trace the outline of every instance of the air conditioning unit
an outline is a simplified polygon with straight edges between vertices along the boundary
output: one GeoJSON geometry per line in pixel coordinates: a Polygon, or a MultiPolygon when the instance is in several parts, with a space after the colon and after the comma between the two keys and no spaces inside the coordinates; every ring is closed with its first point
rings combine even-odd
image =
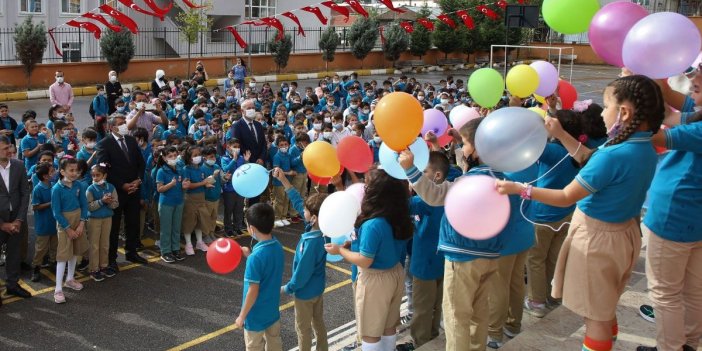
{"type": "Polygon", "coordinates": [[[63,62],[81,62],[81,47],[80,42],[64,42],[61,44],[63,57],[63,62]]]}

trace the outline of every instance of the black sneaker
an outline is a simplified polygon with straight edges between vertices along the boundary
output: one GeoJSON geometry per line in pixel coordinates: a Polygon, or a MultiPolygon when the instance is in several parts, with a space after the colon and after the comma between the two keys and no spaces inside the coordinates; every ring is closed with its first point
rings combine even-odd
{"type": "Polygon", "coordinates": [[[31,277],[31,281],[34,282],[39,282],[41,278],[40,270],[41,268],[37,266],[35,266],[32,273],[31,277]]]}
{"type": "Polygon", "coordinates": [[[107,278],[111,278],[117,275],[117,273],[114,269],[113,267],[109,266],[101,270],[102,275],[107,278]]]}
{"type": "Polygon", "coordinates": [[[226,232],[225,236],[229,238],[234,238],[236,235],[235,231],[230,230],[226,232]]]}
{"type": "Polygon", "coordinates": [[[40,266],[40,268],[47,268],[51,267],[52,263],[52,262],[47,259],[45,259],[40,266]]]}
{"type": "Polygon", "coordinates": [[[657,347],[639,346],[638,346],[636,350],[637,351],[657,351],[657,347]]]}
{"type": "Polygon", "coordinates": [[[105,276],[100,272],[102,271],[94,271],[96,272],[91,272],[90,275],[91,279],[97,282],[101,282],[101,281],[105,280],[105,276]]]}
{"type": "Polygon", "coordinates": [[[160,256],[160,259],[165,262],[171,264],[176,262],[174,255],[170,253],[168,253],[160,256]]]}
{"type": "Polygon", "coordinates": [[[640,316],[647,321],[652,322],[650,323],[655,323],[655,316],[653,307],[649,305],[640,305],[639,312],[640,316]]]}
{"type": "Polygon", "coordinates": [[[397,351],[414,351],[415,349],[414,345],[412,343],[408,342],[406,343],[397,345],[395,349],[397,351]]]}
{"type": "Polygon", "coordinates": [[[177,261],[181,261],[185,260],[185,256],[180,255],[180,252],[173,252],[172,254],[173,258],[177,261]]]}
{"type": "Polygon", "coordinates": [[[89,265],[89,261],[85,258],[81,260],[81,262],[77,265],[76,269],[79,271],[83,272],[87,270],[89,265]]]}

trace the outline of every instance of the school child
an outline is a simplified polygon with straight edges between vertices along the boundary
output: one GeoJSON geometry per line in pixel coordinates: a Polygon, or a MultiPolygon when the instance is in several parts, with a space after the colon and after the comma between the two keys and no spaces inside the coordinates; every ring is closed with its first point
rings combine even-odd
{"type": "Polygon", "coordinates": [[[54,169],[52,163],[41,163],[36,166],[35,171],[36,177],[41,181],[34,188],[32,194],[32,209],[34,213],[36,238],[35,241],[35,253],[32,263],[33,269],[31,281],[36,282],[40,281],[40,270],[43,261],[48,251],[50,264],[56,262],[58,240],[56,224],[51,208],[51,199],[52,185],[50,181],[53,176],[54,169]]]}
{"type": "MultiPolygon", "coordinates": [[[[189,122],[188,112],[185,108],[185,101],[180,98],[176,98],[174,101],[173,109],[169,110],[167,114],[168,121],[175,121],[175,124],[169,123],[169,126],[174,125],[176,126],[176,130],[182,134],[186,134],[189,122]]],[[[170,132],[175,134],[175,130],[169,128],[170,132]]],[[[165,137],[162,138],[165,139],[165,137]]]]}
{"type": "Polygon", "coordinates": [[[90,254],[89,263],[90,277],[97,282],[103,281],[105,277],[111,277],[107,274],[108,261],[108,254],[110,233],[112,221],[113,210],[119,206],[117,193],[115,187],[106,181],[108,165],[103,163],[94,165],[91,169],[91,174],[93,182],[87,189],[85,194],[89,209],[89,218],[87,224],[87,232],[90,245],[89,254],[90,254]]]}
{"type": "MultiPolygon", "coordinates": [[[[410,200],[410,214],[414,216],[415,232],[412,241],[412,257],[409,267],[409,271],[413,277],[412,284],[413,312],[410,331],[415,347],[417,348],[438,336],[442,312],[442,308],[444,264],[444,256],[437,248],[439,240],[439,232],[444,211],[443,206],[428,206],[420,197],[415,195],[410,200]]],[[[445,155],[439,152],[431,152],[428,165],[424,172],[436,183],[440,184],[444,182],[449,168],[449,160],[445,155]]]]}
{"type": "Polygon", "coordinates": [[[109,115],[109,108],[107,99],[105,95],[105,89],[104,85],[100,84],[96,86],[97,92],[96,96],[93,99],[90,106],[89,113],[94,120],[96,117],[101,116],[105,117],[109,115]]]}
{"type": "Polygon", "coordinates": [[[63,291],[64,286],[79,292],[84,286],[74,279],[77,258],[82,256],[88,250],[88,244],[86,239],[85,224],[88,219],[88,204],[85,194],[85,190],[78,180],[79,176],[78,163],[77,159],[71,157],[60,160],[60,180],[53,186],[51,194],[51,210],[57,222],[58,239],[57,252],[56,284],[54,295],[54,301],[58,304],[67,302],[63,291]],[[65,284],[63,280],[67,265],[68,267],[65,284]]]}
{"type": "Polygon", "coordinates": [[[307,133],[309,137],[311,142],[313,142],[319,140],[323,137],[323,130],[322,130],[324,123],[323,121],[324,117],[318,114],[315,114],[313,118],[310,130],[307,133]]]}
{"type": "Polygon", "coordinates": [[[202,117],[197,120],[196,128],[197,128],[193,134],[193,138],[198,144],[202,145],[204,139],[207,137],[212,135],[212,133],[204,117],[202,117]]]}
{"type": "Polygon", "coordinates": [[[293,135],[292,130],[288,124],[288,121],[284,113],[276,113],[275,119],[275,123],[274,128],[277,130],[281,131],[287,140],[288,140],[289,142],[293,135]]]}
{"type": "Polygon", "coordinates": [[[327,195],[318,193],[312,195],[305,200],[279,168],[273,170],[274,177],[282,183],[293,207],[304,214],[305,230],[298,243],[293,263],[291,280],[280,289],[287,294],[294,296],[296,330],[298,337],[298,345],[300,350],[311,350],[312,333],[314,329],[317,350],[328,350],[326,327],[323,318],[323,295],[326,277],[325,276],[326,254],[324,247],[325,241],[319,228],[318,220],[319,210],[327,195]]]}
{"type": "Polygon", "coordinates": [[[19,147],[22,151],[22,155],[24,159],[25,167],[28,170],[37,163],[39,152],[40,154],[42,145],[46,143],[47,139],[45,135],[39,132],[39,128],[38,123],[34,120],[31,119],[26,121],[25,128],[28,134],[23,138],[21,139],[19,147]]]}
{"type": "Polygon", "coordinates": [[[203,152],[204,158],[204,163],[201,167],[208,183],[214,186],[205,188],[205,197],[206,209],[208,216],[206,216],[204,221],[206,224],[207,230],[202,230],[209,242],[215,241],[215,227],[218,217],[219,202],[222,191],[222,170],[217,161],[217,150],[214,148],[209,146],[204,148],[203,152]]]}
{"type": "Polygon", "coordinates": [[[54,124],[55,131],[53,137],[51,141],[54,145],[62,147],[63,151],[68,151],[70,142],[69,137],[71,131],[67,123],[61,120],[57,120],[54,124]]]}
{"type": "MultiPolygon", "coordinates": [[[[292,224],[287,218],[289,207],[289,201],[282,185],[277,179],[273,179],[273,197],[275,209],[275,217],[276,215],[275,227],[282,227],[292,224]]],[[[276,168],[280,168],[287,177],[292,180],[297,173],[292,168],[292,158],[289,152],[289,144],[288,139],[281,135],[276,140],[277,153],[273,157],[273,161],[272,166],[276,168]]]]}
{"type": "MultiPolygon", "coordinates": [[[[304,197],[305,191],[307,188],[307,171],[303,163],[302,156],[303,151],[310,143],[310,138],[305,132],[299,132],[295,138],[295,144],[290,148],[290,152],[292,169],[296,173],[292,179],[292,183],[295,189],[304,197]]],[[[291,223],[299,223],[302,219],[298,210],[291,206],[289,212],[291,215],[291,223]]]]}
{"type": "Polygon", "coordinates": [[[115,103],[115,112],[121,114],[127,115],[130,111],[129,108],[125,102],[120,98],[116,100],[115,99],[114,105],[115,103]]]}
{"type": "Polygon", "coordinates": [[[382,144],[382,140],[380,136],[378,135],[377,131],[374,131],[372,140],[368,141],[369,147],[370,147],[373,154],[373,160],[374,164],[380,163],[379,162],[379,151],[380,147],[382,144]]]}
{"type": "MultiPolygon", "coordinates": [[[[497,188],[500,193],[516,194],[554,206],[568,206],[577,203],[568,236],[563,244],[557,263],[552,294],[554,298],[563,298],[563,305],[585,318],[586,329],[583,350],[611,350],[618,330],[616,319],[616,309],[618,301],[625,288],[639,254],[641,243],[641,235],[638,217],[648,189],[656,169],[657,156],[651,142],[651,134],[659,130],[665,111],[661,90],[653,80],[643,76],[629,76],[615,80],[605,89],[603,118],[611,139],[589,157],[588,161],[575,178],[564,190],[534,188],[506,181],[497,181],[497,188]]],[[[552,134],[565,143],[567,134],[556,120],[547,119],[546,126],[552,134]]],[[[579,142],[571,137],[567,144],[569,150],[579,142]]]]}
{"type": "Polygon", "coordinates": [[[180,239],[181,227],[184,205],[184,198],[183,194],[184,184],[184,175],[182,170],[177,167],[178,152],[175,147],[172,146],[162,149],[157,160],[156,189],[159,195],[158,202],[158,214],[160,226],[160,232],[159,245],[161,253],[161,260],[167,263],[171,263],[184,260],[184,256],[180,255],[180,239]]]}
{"type": "Polygon", "coordinates": [[[361,111],[360,108],[360,98],[358,97],[351,97],[349,107],[345,109],[343,113],[344,120],[346,123],[347,116],[351,114],[358,116],[361,111]]]}
{"type": "Polygon", "coordinates": [[[214,185],[208,182],[201,167],[202,161],[201,149],[197,146],[188,146],[184,151],[182,159],[184,163],[182,188],[187,190],[184,201],[182,224],[181,228],[186,242],[185,249],[186,255],[191,256],[195,254],[194,247],[203,252],[207,251],[207,246],[203,241],[203,230],[207,230],[209,218],[206,208],[205,192],[205,188],[214,187],[214,185]],[[192,247],[191,236],[194,229],[196,236],[196,246],[192,247]]]}
{"type": "Polygon", "coordinates": [[[225,180],[223,188],[224,214],[224,220],[223,218],[225,232],[228,237],[233,237],[243,234],[244,224],[244,205],[245,199],[235,191],[231,182],[231,177],[235,171],[249,161],[250,151],[248,151],[243,155],[241,154],[240,143],[236,138],[228,140],[226,144],[227,147],[226,152],[221,158],[222,170],[225,174],[225,180]]]}
{"type": "Polygon", "coordinates": [[[241,312],[234,322],[238,327],[244,329],[245,343],[248,350],[282,351],[282,340],[280,334],[280,314],[279,309],[282,278],[284,267],[284,253],[281,243],[271,235],[275,219],[274,209],[270,205],[263,203],[257,203],[249,208],[246,213],[246,219],[248,226],[248,231],[257,243],[251,251],[247,247],[242,248],[243,254],[247,259],[244,280],[243,298],[241,312]]]}
{"type": "Polygon", "coordinates": [[[90,128],[86,128],[82,134],[82,141],[83,145],[80,149],[76,155],[76,158],[80,160],[85,160],[89,167],[92,167],[95,163],[95,156],[96,154],[95,150],[97,137],[97,133],[94,129],[90,128]]]}
{"type": "Polygon", "coordinates": [[[366,178],[366,189],[358,224],[357,234],[350,249],[334,244],[326,244],[325,248],[329,254],[340,255],[348,262],[357,267],[356,286],[354,298],[358,328],[362,341],[362,350],[394,350],[396,345],[396,328],[400,322],[400,306],[404,291],[404,270],[400,262],[406,251],[407,241],[413,235],[414,227],[409,215],[409,196],[406,183],[391,177],[382,170],[372,170],[366,178]]]}
{"type": "Polygon", "coordinates": [[[336,147],[341,140],[346,137],[351,135],[351,131],[344,126],[344,118],[342,113],[338,112],[332,115],[332,124],[333,130],[332,128],[331,144],[336,147]]]}

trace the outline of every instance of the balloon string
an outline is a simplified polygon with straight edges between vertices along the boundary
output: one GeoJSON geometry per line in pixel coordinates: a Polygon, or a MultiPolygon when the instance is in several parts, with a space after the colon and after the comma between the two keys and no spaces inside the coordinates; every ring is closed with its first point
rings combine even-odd
{"type": "Polygon", "coordinates": [[[565,156],[551,168],[542,175],[536,179],[530,182],[526,183],[526,185],[532,184],[542,179],[557,167],[569,157],[575,157],[578,153],[582,145],[580,142],[574,154],[569,153],[565,156]]]}
{"type": "Polygon", "coordinates": [[[555,232],[559,232],[565,225],[569,225],[572,223],[568,222],[563,222],[557,229],[552,227],[549,225],[541,223],[537,223],[531,220],[524,214],[523,209],[525,200],[523,198],[520,205],[520,212],[523,218],[530,223],[536,226],[540,226],[549,228],[550,229],[555,232]]]}

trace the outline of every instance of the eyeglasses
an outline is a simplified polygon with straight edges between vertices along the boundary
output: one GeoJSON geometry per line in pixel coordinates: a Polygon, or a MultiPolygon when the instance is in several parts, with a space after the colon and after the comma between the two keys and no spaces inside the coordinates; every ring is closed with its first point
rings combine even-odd
{"type": "Polygon", "coordinates": [[[701,63],[695,68],[691,67],[687,69],[684,73],[685,75],[688,79],[693,79],[695,75],[701,71],[702,71],[702,63],[701,63]]]}

